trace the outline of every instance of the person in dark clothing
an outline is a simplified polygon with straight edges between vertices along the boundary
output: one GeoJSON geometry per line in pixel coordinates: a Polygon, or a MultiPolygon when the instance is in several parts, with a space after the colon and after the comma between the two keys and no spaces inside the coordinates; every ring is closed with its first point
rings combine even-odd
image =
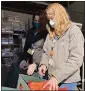
{"type": "Polygon", "coordinates": [[[40,26],[39,21],[39,12],[37,12],[33,17],[33,22],[32,23],[33,27],[28,30],[26,37],[26,39],[24,48],[23,57],[19,67],[21,67],[19,68],[24,70],[28,68],[26,67],[30,64],[28,63],[32,63],[32,55],[29,53],[28,52],[32,47],[33,41],[34,43],[35,36],[37,32],[37,30],[39,27],[40,26]]]}
{"type": "Polygon", "coordinates": [[[48,31],[46,29],[46,25],[48,21],[47,20],[46,16],[45,11],[41,10],[40,13],[39,18],[40,16],[39,24],[40,22],[40,25],[38,29],[35,37],[34,40],[32,47],[33,52],[32,57],[32,62],[33,60],[32,65],[31,63],[28,67],[27,74],[29,75],[33,75],[34,72],[38,66],[41,60],[43,49],[44,42],[46,38],[48,31]]]}
{"type": "Polygon", "coordinates": [[[34,64],[39,64],[39,63],[41,60],[43,46],[47,33],[46,28],[45,24],[46,25],[47,20],[45,16],[45,12],[44,11],[40,11],[33,16],[33,23],[32,21],[33,27],[30,29],[29,29],[26,35],[26,39],[25,43],[24,50],[22,58],[22,60],[19,65],[19,66],[12,65],[12,68],[10,72],[9,73],[8,79],[7,81],[7,85],[5,86],[9,87],[16,88],[19,74],[22,73],[20,74],[24,74],[33,75],[31,74],[35,71],[28,72],[30,71],[29,69],[34,66],[31,65],[38,66],[33,64],[36,63],[34,64]],[[35,49],[34,53],[32,53],[34,48],[34,51],[35,49]]]}

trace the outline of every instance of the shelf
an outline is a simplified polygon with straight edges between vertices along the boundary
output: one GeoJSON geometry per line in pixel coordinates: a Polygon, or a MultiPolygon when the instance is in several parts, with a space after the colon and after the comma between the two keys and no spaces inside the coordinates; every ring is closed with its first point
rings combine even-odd
{"type": "Polygon", "coordinates": [[[19,34],[13,34],[13,36],[19,36],[19,34]]]}
{"type": "Polygon", "coordinates": [[[14,56],[0,56],[3,58],[9,58],[14,56]]]}
{"type": "Polygon", "coordinates": [[[0,44],[3,46],[13,46],[15,44],[0,44]]]}
{"type": "Polygon", "coordinates": [[[1,34],[7,34],[5,35],[9,34],[7,35],[12,34],[14,33],[11,32],[1,32],[1,34]]]}
{"type": "Polygon", "coordinates": [[[20,31],[14,30],[14,33],[25,34],[25,31],[20,31]]]}
{"type": "Polygon", "coordinates": [[[20,46],[20,44],[1,44],[1,46],[20,46]]]}

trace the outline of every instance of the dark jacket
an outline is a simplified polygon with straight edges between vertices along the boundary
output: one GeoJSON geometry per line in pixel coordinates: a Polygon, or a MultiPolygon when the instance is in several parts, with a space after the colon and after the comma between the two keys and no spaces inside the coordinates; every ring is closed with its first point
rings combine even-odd
{"type": "MultiPolygon", "coordinates": [[[[29,60],[30,63],[32,63],[33,60],[35,59],[32,59],[32,55],[30,55],[29,53],[27,53],[27,50],[32,47],[32,44],[34,44],[34,46],[35,46],[36,43],[39,41],[38,41],[43,39],[43,42],[44,42],[45,38],[46,38],[47,32],[41,31],[40,32],[36,33],[36,30],[34,30],[34,28],[32,28],[28,32],[26,36],[25,46],[24,45],[23,60],[26,60],[26,61],[29,60]],[[35,33],[36,33],[36,34],[35,33]]],[[[37,46],[41,47],[41,50],[43,48],[43,43],[40,44],[38,45],[37,46]]],[[[38,49],[36,47],[34,47],[34,50],[36,48],[36,50],[38,49]]],[[[35,54],[35,53],[34,54],[35,54]]]]}
{"type": "Polygon", "coordinates": [[[34,40],[35,34],[35,30],[36,29],[33,28],[29,29],[26,35],[26,39],[24,47],[23,57],[22,60],[26,60],[27,61],[29,57],[30,61],[32,57],[29,53],[28,55],[27,51],[28,49],[32,47],[31,46],[34,40]]]}

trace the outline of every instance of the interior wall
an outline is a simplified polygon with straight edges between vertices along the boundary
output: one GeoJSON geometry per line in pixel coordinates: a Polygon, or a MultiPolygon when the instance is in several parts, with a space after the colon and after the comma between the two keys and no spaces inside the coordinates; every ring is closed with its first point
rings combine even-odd
{"type": "Polygon", "coordinates": [[[75,2],[72,4],[68,6],[68,11],[70,16],[72,20],[72,21],[84,24],[84,2],[82,1],[83,2],[78,1],[76,2],[75,2]]]}

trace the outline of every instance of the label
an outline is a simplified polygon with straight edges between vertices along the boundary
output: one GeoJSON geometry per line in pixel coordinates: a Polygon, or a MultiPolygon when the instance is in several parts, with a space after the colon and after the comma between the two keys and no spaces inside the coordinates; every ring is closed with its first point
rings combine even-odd
{"type": "Polygon", "coordinates": [[[27,52],[28,53],[31,55],[33,55],[34,51],[34,49],[28,49],[27,52]]]}

